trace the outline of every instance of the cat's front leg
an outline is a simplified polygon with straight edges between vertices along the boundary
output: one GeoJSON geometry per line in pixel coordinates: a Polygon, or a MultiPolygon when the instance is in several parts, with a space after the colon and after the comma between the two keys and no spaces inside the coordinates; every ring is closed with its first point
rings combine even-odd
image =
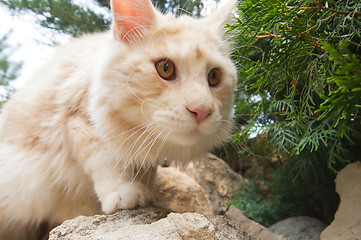
{"type": "Polygon", "coordinates": [[[95,191],[98,196],[100,203],[101,201],[102,211],[107,214],[113,213],[120,209],[131,209],[139,206],[143,207],[149,204],[153,199],[152,188],[154,176],[155,172],[151,171],[146,173],[147,177],[147,184],[143,181],[138,181],[141,179],[135,178],[136,179],[129,178],[129,173],[124,173],[117,175],[116,173],[113,177],[113,179],[108,176],[114,170],[108,169],[110,171],[103,171],[107,176],[98,173],[97,176],[93,176],[94,186],[95,191]]]}
{"type": "Polygon", "coordinates": [[[73,116],[68,123],[68,129],[69,143],[72,148],[72,155],[82,169],[91,179],[93,183],[94,190],[101,204],[103,212],[107,214],[112,213],[120,209],[130,209],[139,206],[144,206],[151,202],[153,198],[151,190],[156,172],[156,168],[149,166],[145,169],[142,168],[138,169],[131,163],[125,167],[122,160],[114,161],[112,152],[107,149],[103,142],[96,138],[92,127],[85,118],[78,116],[73,116]]]}
{"type": "Polygon", "coordinates": [[[151,191],[147,187],[140,183],[136,182],[131,183],[130,181],[119,186],[119,188],[115,191],[106,193],[102,190],[96,191],[99,192],[99,197],[101,204],[103,212],[107,214],[113,213],[120,209],[131,209],[139,206],[143,207],[149,204],[153,197],[151,191]]]}

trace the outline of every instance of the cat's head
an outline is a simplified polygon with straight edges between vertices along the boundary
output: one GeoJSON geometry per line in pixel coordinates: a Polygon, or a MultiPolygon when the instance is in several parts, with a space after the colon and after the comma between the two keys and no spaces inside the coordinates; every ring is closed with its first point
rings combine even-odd
{"type": "Polygon", "coordinates": [[[236,84],[236,69],[229,56],[229,47],[226,40],[224,25],[237,1],[229,0],[224,7],[204,19],[197,19],[187,16],[176,17],[170,14],[164,15],[157,11],[148,0],[112,0],[113,23],[112,38],[107,47],[97,89],[98,93],[98,109],[104,117],[103,121],[110,126],[108,131],[114,131],[113,135],[120,134],[125,130],[120,127],[125,122],[129,123],[129,129],[134,128],[134,132],[143,126],[148,132],[143,135],[151,140],[156,138],[162,142],[182,146],[194,146],[199,145],[201,150],[210,149],[228,138],[232,126],[233,94],[236,84]]]}

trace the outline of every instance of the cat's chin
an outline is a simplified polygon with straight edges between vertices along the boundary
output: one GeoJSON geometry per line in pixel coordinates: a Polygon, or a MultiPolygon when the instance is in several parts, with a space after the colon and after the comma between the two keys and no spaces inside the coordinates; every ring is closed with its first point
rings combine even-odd
{"type": "Polygon", "coordinates": [[[197,130],[193,130],[195,131],[187,132],[180,132],[176,134],[171,134],[173,135],[169,136],[169,141],[171,141],[176,144],[184,146],[190,146],[195,145],[201,141],[204,136],[197,130]]]}

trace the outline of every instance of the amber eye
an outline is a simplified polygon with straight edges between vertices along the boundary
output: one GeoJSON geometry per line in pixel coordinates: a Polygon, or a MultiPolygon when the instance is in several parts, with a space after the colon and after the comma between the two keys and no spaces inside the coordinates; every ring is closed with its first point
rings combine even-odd
{"type": "Polygon", "coordinates": [[[217,85],[218,85],[221,80],[221,74],[220,70],[219,70],[215,68],[211,70],[208,74],[208,82],[209,86],[213,87],[217,85]]]}
{"type": "Polygon", "coordinates": [[[155,67],[159,76],[163,79],[166,80],[174,80],[176,75],[175,72],[175,67],[173,63],[173,62],[168,59],[164,59],[160,60],[155,63],[155,67]]]}

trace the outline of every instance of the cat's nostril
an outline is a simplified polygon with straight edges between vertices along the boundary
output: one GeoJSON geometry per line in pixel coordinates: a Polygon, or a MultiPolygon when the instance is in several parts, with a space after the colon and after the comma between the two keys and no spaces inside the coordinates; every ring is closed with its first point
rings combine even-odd
{"type": "Polygon", "coordinates": [[[193,114],[196,119],[196,120],[198,124],[204,121],[205,118],[211,114],[212,114],[213,110],[209,109],[206,110],[196,109],[187,108],[188,111],[193,114]]]}

